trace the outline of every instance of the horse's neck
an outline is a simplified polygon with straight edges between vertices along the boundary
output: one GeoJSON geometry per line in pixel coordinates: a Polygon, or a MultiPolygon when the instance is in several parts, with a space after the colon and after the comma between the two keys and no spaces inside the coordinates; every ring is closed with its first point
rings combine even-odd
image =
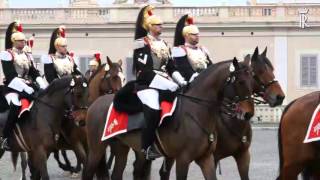
{"type": "MultiPolygon", "coordinates": [[[[222,68],[214,70],[214,68],[211,73],[206,76],[202,76],[197,80],[201,82],[196,82],[197,84],[192,85],[190,89],[185,93],[188,96],[198,98],[199,102],[193,101],[187,97],[182,97],[181,101],[178,106],[180,106],[188,101],[193,104],[193,110],[189,111],[184,108],[178,110],[178,114],[185,114],[188,112],[191,117],[189,118],[193,118],[193,121],[198,121],[200,128],[206,129],[208,132],[212,132],[214,127],[215,122],[217,118],[220,118],[219,109],[220,103],[218,100],[218,96],[224,85],[225,79],[229,76],[225,72],[226,68],[222,68]],[[197,114],[199,115],[202,117],[198,117],[197,114]],[[195,114],[191,114],[192,111],[195,114]],[[203,102],[199,101],[203,100],[203,102]]],[[[190,122],[185,122],[188,123],[190,122]]]]}
{"type": "MultiPolygon", "coordinates": [[[[213,71],[202,79],[196,79],[196,80],[201,82],[195,82],[200,85],[196,86],[192,85],[190,89],[186,92],[186,95],[190,95],[190,96],[199,98],[205,100],[217,103],[218,101],[219,92],[222,91],[226,80],[229,75],[230,74],[226,73],[225,74],[226,70],[225,68],[219,68],[221,69],[211,70],[213,71]]],[[[226,64],[222,64],[221,66],[222,66],[226,64]]]]}
{"type": "Polygon", "coordinates": [[[221,117],[220,121],[218,121],[219,126],[221,126],[221,128],[217,128],[222,130],[225,129],[231,134],[234,136],[240,137],[241,138],[248,128],[246,128],[251,126],[249,121],[240,120],[236,118],[232,117],[227,116],[229,115],[221,114],[220,112],[220,117],[221,117]]]}
{"type": "Polygon", "coordinates": [[[101,71],[96,73],[98,74],[94,74],[96,75],[91,79],[89,86],[89,99],[92,99],[93,100],[100,96],[100,90],[99,86],[101,81],[101,77],[102,78],[104,74],[103,75],[104,71],[103,70],[99,70],[101,71]]]}

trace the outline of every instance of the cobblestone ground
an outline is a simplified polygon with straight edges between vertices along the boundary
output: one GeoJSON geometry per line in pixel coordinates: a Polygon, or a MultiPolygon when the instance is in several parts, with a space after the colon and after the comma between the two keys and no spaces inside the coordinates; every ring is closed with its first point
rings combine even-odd
{"type": "MultiPolygon", "coordinates": [[[[278,173],[278,161],[277,138],[277,130],[270,128],[272,129],[258,129],[254,130],[253,139],[253,143],[251,149],[252,156],[251,160],[250,171],[250,180],[268,180],[275,179],[278,173]]],[[[10,159],[10,154],[6,153],[0,161],[0,180],[16,180],[20,179],[21,173],[20,164],[16,172],[13,172],[13,168],[10,159]]],[[[240,179],[237,170],[235,161],[231,158],[225,158],[221,163],[222,175],[218,175],[218,179],[233,180],[240,179]]],[[[48,167],[51,180],[58,180],[73,179],[68,175],[58,168],[57,164],[53,158],[54,157],[50,157],[48,163],[48,167]]],[[[196,164],[191,164],[189,172],[188,179],[193,180],[198,180],[203,179],[202,175],[200,170],[196,164]]],[[[132,164],[134,160],[134,156],[131,152],[130,155],[129,160],[125,171],[124,178],[126,180],[132,179],[132,164]]],[[[152,179],[159,179],[158,172],[162,162],[159,158],[153,165],[152,170],[152,179]]],[[[69,155],[73,163],[75,158],[72,152],[69,152],[69,155]]],[[[175,174],[173,170],[172,173],[171,180],[175,179],[175,174]]]]}

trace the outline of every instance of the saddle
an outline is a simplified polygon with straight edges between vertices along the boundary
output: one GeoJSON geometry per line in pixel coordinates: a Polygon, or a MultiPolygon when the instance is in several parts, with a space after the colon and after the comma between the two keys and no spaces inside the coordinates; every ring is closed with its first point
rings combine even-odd
{"type": "MultiPolygon", "coordinates": [[[[114,98],[113,105],[116,110],[120,112],[125,112],[129,114],[129,115],[134,114],[141,112],[142,112],[142,104],[137,95],[137,91],[140,90],[148,88],[147,86],[143,86],[139,85],[136,81],[130,81],[122,88],[116,93],[114,98]]],[[[158,90],[159,92],[159,102],[167,101],[168,102],[173,102],[174,100],[177,96],[177,92],[172,92],[168,90],[158,90]]]]}

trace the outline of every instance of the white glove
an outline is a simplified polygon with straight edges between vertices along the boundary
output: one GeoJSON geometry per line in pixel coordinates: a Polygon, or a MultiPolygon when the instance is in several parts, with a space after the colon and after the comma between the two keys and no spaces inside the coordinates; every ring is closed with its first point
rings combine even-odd
{"type": "Polygon", "coordinates": [[[8,88],[9,87],[16,90],[20,92],[24,91],[29,94],[32,94],[34,92],[33,88],[29,87],[25,82],[23,79],[16,77],[15,78],[11,80],[12,81],[8,84],[8,88]]]}
{"type": "Polygon", "coordinates": [[[23,91],[27,92],[26,93],[30,94],[34,93],[34,89],[33,88],[26,85],[26,87],[24,87],[23,91]]]}
{"type": "Polygon", "coordinates": [[[187,85],[187,81],[185,81],[185,80],[182,76],[178,71],[174,71],[172,74],[172,78],[181,86],[183,86],[187,85]]]}
{"type": "Polygon", "coordinates": [[[193,80],[200,74],[196,72],[194,73],[193,74],[190,78],[189,81],[189,83],[193,81],[193,80]]]}
{"type": "Polygon", "coordinates": [[[36,82],[37,82],[41,90],[42,89],[46,89],[47,85],[44,81],[42,77],[40,77],[40,76],[36,78],[36,82]]]}

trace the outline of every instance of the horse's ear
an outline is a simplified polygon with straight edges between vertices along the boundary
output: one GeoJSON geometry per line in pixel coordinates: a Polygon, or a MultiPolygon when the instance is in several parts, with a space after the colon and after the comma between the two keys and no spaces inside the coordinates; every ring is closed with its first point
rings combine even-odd
{"type": "Polygon", "coordinates": [[[122,66],[122,59],[119,59],[118,62],[119,65],[122,66]]]}
{"type": "Polygon", "coordinates": [[[254,53],[252,57],[252,60],[257,60],[258,58],[259,52],[258,45],[255,49],[254,53]]]}
{"type": "Polygon", "coordinates": [[[267,47],[266,47],[262,54],[263,57],[266,57],[267,49],[267,47]]]}
{"type": "Polygon", "coordinates": [[[239,69],[239,65],[238,61],[236,57],[234,57],[232,63],[233,67],[234,65],[235,70],[238,70],[239,69]]]}
{"type": "Polygon", "coordinates": [[[107,55],[107,64],[110,66],[112,66],[112,61],[111,60],[107,55]]]}
{"type": "Polygon", "coordinates": [[[250,64],[250,59],[251,61],[250,57],[251,59],[250,54],[247,54],[244,59],[244,63],[249,66],[250,64]]]}

